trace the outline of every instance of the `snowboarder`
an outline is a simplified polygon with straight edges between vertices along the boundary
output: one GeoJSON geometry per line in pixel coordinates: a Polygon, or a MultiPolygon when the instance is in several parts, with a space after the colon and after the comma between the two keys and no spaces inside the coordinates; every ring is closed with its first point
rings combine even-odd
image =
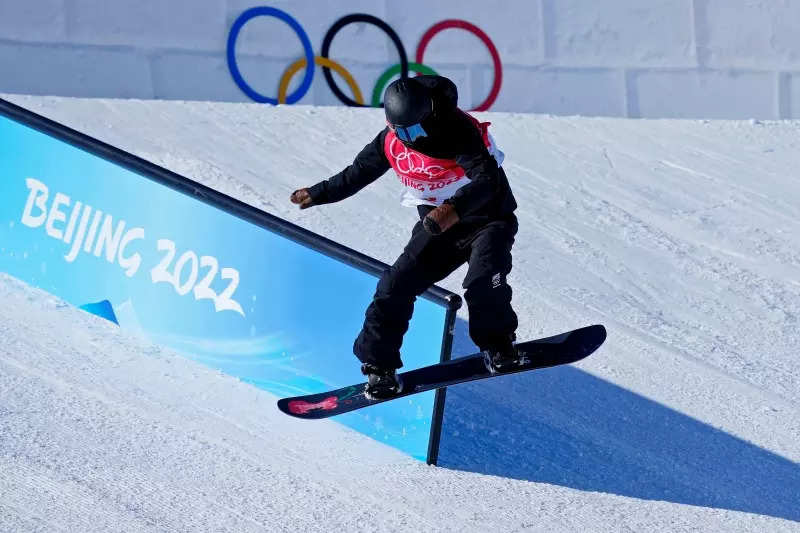
{"type": "Polygon", "coordinates": [[[469,314],[469,335],[481,350],[491,371],[502,371],[519,364],[519,356],[514,345],[517,317],[511,305],[512,291],[506,280],[512,266],[511,251],[518,225],[514,211],[517,206],[502,166],[504,155],[497,147],[488,131],[489,122],[482,123],[457,107],[457,88],[453,82],[441,75],[398,79],[385,90],[384,103],[387,126],[357,156],[352,164],[331,178],[293,192],[289,199],[301,209],[344,200],[374,181],[392,168],[404,186],[403,205],[416,207],[420,217],[402,254],[380,279],[373,299],[366,312],[363,328],[354,342],[354,353],[362,363],[361,372],[369,378],[365,393],[372,398],[386,398],[403,390],[395,370],[401,367],[400,347],[411,318],[415,298],[467,262],[468,271],[463,283],[469,314]]]}

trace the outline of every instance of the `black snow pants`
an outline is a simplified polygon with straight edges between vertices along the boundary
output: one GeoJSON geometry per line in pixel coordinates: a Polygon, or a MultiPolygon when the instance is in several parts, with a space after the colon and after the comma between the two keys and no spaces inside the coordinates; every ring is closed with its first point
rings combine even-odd
{"type": "Polygon", "coordinates": [[[512,291],[506,279],[512,268],[511,250],[518,227],[517,219],[512,213],[499,220],[476,223],[462,222],[440,235],[434,237],[424,230],[421,220],[415,225],[409,242],[396,262],[384,272],[378,283],[374,297],[366,312],[364,325],[354,344],[354,353],[361,362],[387,368],[402,368],[400,352],[403,337],[408,329],[416,298],[433,285],[446,277],[466,262],[470,266],[463,282],[464,296],[469,312],[469,333],[474,343],[482,350],[502,346],[515,331],[518,325],[517,316],[511,307],[512,291]]]}

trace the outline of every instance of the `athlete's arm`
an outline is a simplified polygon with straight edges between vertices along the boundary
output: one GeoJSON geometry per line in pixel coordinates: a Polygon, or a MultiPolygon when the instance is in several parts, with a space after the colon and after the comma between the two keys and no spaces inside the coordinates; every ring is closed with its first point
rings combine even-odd
{"type": "Polygon", "coordinates": [[[470,141],[465,152],[454,159],[464,170],[470,182],[456,191],[456,192],[446,203],[452,204],[461,219],[479,210],[489,202],[499,190],[502,185],[497,160],[490,154],[480,138],[478,137],[479,144],[470,141]]]}
{"type": "Polygon", "coordinates": [[[318,205],[337,202],[353,195],[377,179],[391,168],[384,152],[384,141],[388,128],[386,128],[376,136],[374,140],[365,146],[357,156],[352,164],[339,173],[326,180],[321,181],[307,190],[313,205],[318,205]]]}

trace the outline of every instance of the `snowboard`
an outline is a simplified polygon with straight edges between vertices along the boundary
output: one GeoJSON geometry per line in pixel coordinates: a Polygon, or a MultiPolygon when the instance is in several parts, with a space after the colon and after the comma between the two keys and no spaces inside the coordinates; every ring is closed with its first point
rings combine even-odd
{"type": "Polygon", "coordinates": [[[326,392],[280,399],[277,407],[289,416],[305,419],[322,419],[422,392],[466,382],[577,362],[592,353],[606,340],[606,331],[603,325],[592,325],[554,336],[515,344],[523,357],[523,364],[503,372],[492,373],[487,367],[481,352],[409,371],[399,374],[403,381],[403,391],[389,398],[369,399],[364,395],[365,382],[326,392]]]}

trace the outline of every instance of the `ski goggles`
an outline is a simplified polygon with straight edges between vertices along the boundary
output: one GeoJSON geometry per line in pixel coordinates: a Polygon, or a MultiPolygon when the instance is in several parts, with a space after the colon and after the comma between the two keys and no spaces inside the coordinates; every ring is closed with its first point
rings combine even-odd
{"type": "Polygon", "coordinates": [[[400,140],[406,142],[412,142],[421,137],[426,137],[427,133],[420,123],[409,126],[401,126],[389,125],[389,126],[400,140]]]}

